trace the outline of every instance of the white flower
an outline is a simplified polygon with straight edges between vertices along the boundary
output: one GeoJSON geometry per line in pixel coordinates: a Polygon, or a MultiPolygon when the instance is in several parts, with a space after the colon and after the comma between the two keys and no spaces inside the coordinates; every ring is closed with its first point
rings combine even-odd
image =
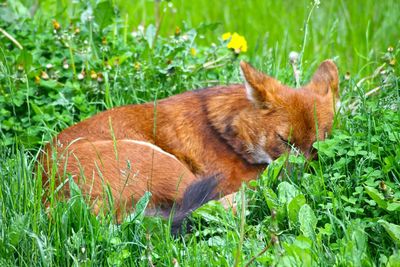
{"type": "Polygon", "coordinates": [[[143,25],[139,25],[138,28],[138,32],[142,34],[143,36],[144,32],[144,26],[143,25]]]}
{"type": "Polygon", "coordinates": [[[299,53],[295,51],[291,51],[289,54],[289,59],[292,64],[297,62],[299,58],[299,53]]]}
{"type": "Polygon", "coordinates": [[[89,7],[84,11],[82,12],[80,18],[83,23],[93,20],[94,16],[93,15],[93,11],[91,7],[89,7]]]}

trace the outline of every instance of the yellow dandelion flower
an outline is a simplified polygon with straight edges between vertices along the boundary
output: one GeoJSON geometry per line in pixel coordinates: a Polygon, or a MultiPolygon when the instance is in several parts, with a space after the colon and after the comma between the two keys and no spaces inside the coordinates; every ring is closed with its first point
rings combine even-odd
{"type": "Polygon", "coordinates": [[[59,22],[54,19],[55,20],[52,20],[53,27],[55,30],[59,30],[61,27],[59,23],[59,22]]]}
{"type": "Polygon", "coordinates": [[[93,70],[91,70],[90,75],[91,79],[97,79],[97,73],[93,70]]]}
{"type": "Polygon", "coordinates": [[[181,34],[181,30],[177,25],[175,31],[175,36],[179,36],[181,34]]]}
{"type": "Polygon", "coordinates": [[[137,70],[139,70],[141,68],[141,64],[139,62],[135,62],[134,64],[134,68],[137,70]]]}
{"type": "Polygon", "coordinates": [[[44,71],[41,71],[41,79],[46,80],[50,79],[49,78],[49,75],[44,71]]]}
{"type": "Polygon", "coordinates": [[[190,50],[190,52],[192,56],[196,56],[197,52],[195,48],[193,46],[190,50]]]}
{"type": "Polygon", "coordinates": [[[225,41],[229,39],[230,37],[231,39],[232,34],[229,32],[227,32],[222,35],[222,39],[225,41]]]}
{"type": "Polygon", "coordinates": [[[235,50],[236,53],[245,52],[246,52],[248,48],[246,39],[242,36],[238,34],[235,31],[232,36],[230,41],[227,45],[227,48],[231,48],[235,50]]]}

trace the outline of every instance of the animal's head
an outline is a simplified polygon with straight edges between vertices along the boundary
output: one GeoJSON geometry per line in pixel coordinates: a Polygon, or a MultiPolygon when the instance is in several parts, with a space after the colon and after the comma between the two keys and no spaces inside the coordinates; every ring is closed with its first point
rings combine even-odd
{"type": "Polygon", "coordinates": [[[240,140],[241,144],[233,144],[235,150],[243,155],[250,163],[269,163],[284,153],[289,151],[294,147],[301,152],[308,158],[315,156],[313,149],[313,143],[326,138],[332,127],[336,105],[339,103],[338,71],[336,65],[330,60],[325,60],[318,68],[308,84],[298,89],[293,89],[281,84],[279,81],[260,72],[245,62],[241,62],[240,67],[244,79],[247,98],[252,104],[252,108],[248,108],[238,114],[231,122],[236,140],[240,140]]]}

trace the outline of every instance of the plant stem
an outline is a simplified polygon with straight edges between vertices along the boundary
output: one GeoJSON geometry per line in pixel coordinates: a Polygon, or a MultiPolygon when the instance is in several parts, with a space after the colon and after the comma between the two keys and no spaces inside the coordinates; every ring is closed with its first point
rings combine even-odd
{"type": "Polygon", "coordinates": [[[240,238],[238,247],[236,255],[235,262],[234,266],[236,267],[239,266],[240,258],[240,257],[242,250],[244,239],[244,235],[245,217],[245,199],[244,186],[242,186],[241,191],[241,212],[240,231],[240,238]]]}

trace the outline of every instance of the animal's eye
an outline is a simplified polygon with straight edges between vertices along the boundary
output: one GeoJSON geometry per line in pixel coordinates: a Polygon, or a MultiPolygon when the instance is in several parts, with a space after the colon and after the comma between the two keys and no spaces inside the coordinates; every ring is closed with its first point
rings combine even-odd
{"type": "Polygon", "coordinates": [[[290,146],[292,145],[290,144],[289,141],[279,134],[277,134],[278,137],[285,145],[290,146]]]}

